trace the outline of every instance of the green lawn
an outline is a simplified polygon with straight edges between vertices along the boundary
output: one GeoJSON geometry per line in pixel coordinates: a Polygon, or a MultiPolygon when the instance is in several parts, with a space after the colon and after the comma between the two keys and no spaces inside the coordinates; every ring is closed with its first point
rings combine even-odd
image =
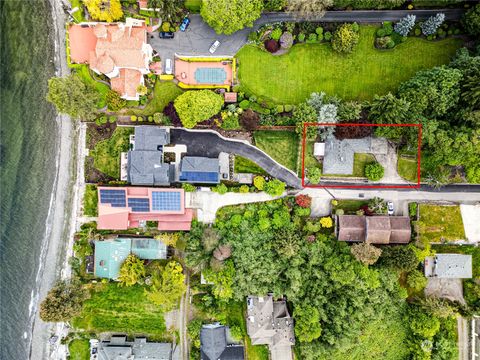
{"type": "Polygon", "coordinates": [[[397,168],[398,174],[405,179],[412,182],[417,182],[417,176],[418,178],[417,169],[417,160],[413,158],[408,158],[400,156],[398,159],[398,163],[397,168]]]}
{"type": "Polygon", "coordinates": [[[83,5],[81,0],[70,0],[71,6],[73,10],[76,6],[78,9],[73,15],[74,18],[77,23],[84,22],[85,20],[83,9],[83,5]]]}
{"type": "Polygon", "coordinates": [[[149,302],[144,294],[144,287],[137,285],[130,287],[121,287],[116,283],[109,283],[107,284],[96,284],[90,299],[85,302],[84,307],[81,314],[73,320],[73,326],[78,329],[82,329],[86,331],[98,333],[103,332],[117,332],[126,333],[130,335],[141,334],[149,335],[149,340],[160,339],[164,338],[166,334],[166,328],[164,318],[159,306],[149,302]]]}
{"type": "Polygon", "coordinates": [[[324,91],[330,95],[336,95],[347,100],[352,99],[365,100],[372,99],[375,94],[384,94],[390,91],[396,91],[399,84],[413,76],[417,71],[447,63],[461,45],[463,40],[452,38],[433,42],[417,38],[410,38],[392,50],[376,50],[373,44],[376,25],[360,26],[360,42],[352,54],[343,55],[333,52],[329,43],[317,44],[302,44],[293,46],[289,53],[281,56],[274,56],[252,45],[248,45],[242,48],[237,55],[239,63],[239,79],[243,91],[267,98],[282,104],[293,104],[303,102],[313,91],[324,91]]]}
{"type": "Polygon", "coordinates": [[[338,204],[332,208],[334,212],[337,209],[343,209],[346,215],[347,214],[353,214],[363,206],[368,205],[368,201],[364,200],[337,200],[338,204]]]}
{"type": "Polygon", "coordinates": [[[96,88],[99,93],[99,99],[97,103],[97,108],[102,108],[106,106],[106,94],[110,91],[110,87],[103,83],[97,81],[91,76],[90,71],[88,65],[79,65],[75,67],[75,71],[83,81],[84,83],[92,85],[96,88]]]}
{"type": "Polygon", "coordinates": [[[153,97],[146,105],[144,109],[134,109],[129,112],[132,114],[142,116],[146,116],[151,115],[157,112],[162,112],[168,103],[172,101],[181,94],[184,93],[182,89],[172,82],[168,81],[166,82],[158,80],[155,84],[154,92],[153,97]]]}
{"type": "Polygon", "coordinates": [[[297,171],[298,145],[298,135],[292,131],[255,131],[254,133],[255,145],[281,164],[295,172],[297,171]]]}
{"type": "Polygon", "coordinates": [[[94,150],[90,152],[94,159],[94,165],[96,169],[116,179],[120,179],[120,153],[123,152],[128,151],[129,147],[129,137],[135,130],[131,127],[117,127],[110,138],[97,143],[94,150]]]}
{"type": "Polygon", "coordinates": [[[84,211],[84,215],[87,216],[97,216],[98,196],[97,189],[96,185],[92,184],[86,184],[86,185],[83,202],[84,211]]]}
{"type": "Polygon", "coordinates": [[[235,173],[249,173],[262,175],[266,175],[267,173],[259,166],[255,163],[247,159],[240,156],[235,156],[235,168],[234,166],[235,173]]]}
{"type": "Polygon", "coordinates": [[[202,0],[185,0],[184,5],[186,9],[193,13],[199,13],[202,4],[202,0]]]}
{"type": "Polygon", "coordinates": [[[68,346],[70,355],[69,360],[90,360],[90,348],[89,341],[85,339],[76,339],[72,341],[71,341],[68,346]]]}
{"type": "Polygon", "coordinates": [[[444,206],[424,204],[420,204],[420,218],[418,222],[418,230],[421,241],[425,243],[433,242],[450,241],[465,239],[465,235],[464,228],[459,206],[444,206]]]}

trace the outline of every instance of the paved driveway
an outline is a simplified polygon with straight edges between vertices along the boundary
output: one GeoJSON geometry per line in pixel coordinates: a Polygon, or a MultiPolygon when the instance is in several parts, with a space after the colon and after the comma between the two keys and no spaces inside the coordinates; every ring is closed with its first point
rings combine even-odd
{"type": "Polygon", "coordinates": [[[190,156],[196,156],[217,157],[222,152],[231,153],[239,155],[249,159],[261,167],[272,176],[283,181],[288,185],[295,188],[301,188],[301,180],[291,171],[278,163],[262,151],[246,142],[231,140],[221,137],[215,131],[201,130],[190,130],[175,128],[170,130],[170,138],[172,143],[179,144],[185,144],[187,147],[187,154],[190,156]]]}

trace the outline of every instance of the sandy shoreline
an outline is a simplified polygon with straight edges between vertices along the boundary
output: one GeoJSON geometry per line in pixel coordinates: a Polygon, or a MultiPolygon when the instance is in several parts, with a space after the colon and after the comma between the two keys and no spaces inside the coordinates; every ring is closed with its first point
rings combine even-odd
{"type": "MultiPolygon", "coordinates": [[[[30,351],[30,359],[64,359],[66,354],[66,346],[60,345],[60,335],[65,335],[68,330],[63,323],[55,324],[43,322],[38,315],[38,306],[56,280],[70,278],[71,271],[68,261],[73,251],[73,237],[77,224],[77,215],[81,210],[81,202],[84,187],[83,176],[83,156],[85,136],[85,125],[72,121],[68,116],[58,115],[56,119],[58,130],[57,138],[56,179],[53,189],[53,201],[52,208],[47,221],[51,227],[46,239],[46,255],[41,261],[43,266],[40,275],[39,291],[37,304],[35,304],[37,310],[31,336],[30,351]],[[49,344],[49,339],[53,335],[59,336],[56,344],[49,344]]],[[[67,68],[65,45],[65,24],[66,18],[61,0],[49,0],[55,29],[54,37],[55,49],[55,76],[67,76],[71,71],[67,68]]]]}

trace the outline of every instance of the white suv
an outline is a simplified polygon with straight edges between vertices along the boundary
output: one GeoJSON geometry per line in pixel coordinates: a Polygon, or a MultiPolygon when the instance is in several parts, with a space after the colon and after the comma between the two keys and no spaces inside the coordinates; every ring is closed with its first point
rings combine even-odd
{"type": "Polygon", "coordinates": [[[172,73],[172,60],[170,59],[166,59],[165,64],[165,73],[169,75],[173,74],[172,73]]]}
{"type": "Polygon", "coordinates": [[[220,42],[217,40],[215,40],[215,41],[211,46],[209,49],[209,52],[212,54],[217,50],[220,45],[220,42]]]}

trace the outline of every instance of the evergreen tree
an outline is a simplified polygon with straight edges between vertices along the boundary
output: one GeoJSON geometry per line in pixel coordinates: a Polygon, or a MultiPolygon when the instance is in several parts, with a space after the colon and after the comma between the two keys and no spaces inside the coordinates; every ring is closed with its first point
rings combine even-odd
{"type": "Polygon", "coordinates": [[[406,17],[402,18],[399,22],[394,25],[394,31],[404,37],[408,36],[408,35],[415,25],[416,16],[414,15],[407,15],[406,17]]]}

